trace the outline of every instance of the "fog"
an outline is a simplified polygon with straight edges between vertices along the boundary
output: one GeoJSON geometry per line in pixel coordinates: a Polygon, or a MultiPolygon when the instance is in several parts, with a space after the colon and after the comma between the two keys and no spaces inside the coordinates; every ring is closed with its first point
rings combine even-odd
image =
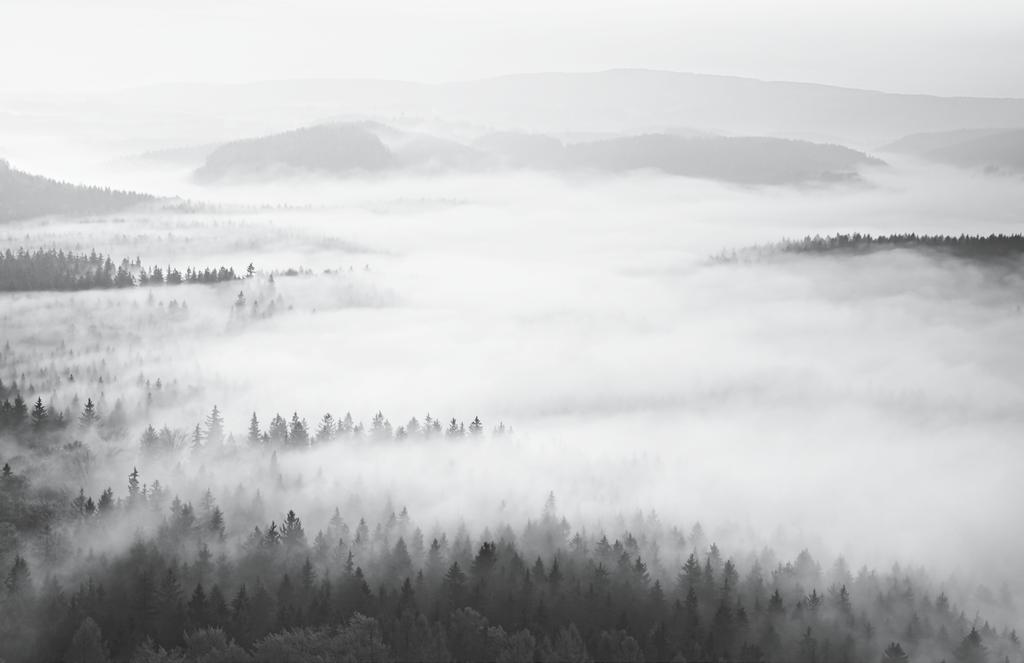
{"type": "Polygon", "coordinates": [[[976,130],[1017,131],[1020,100],[936,98],[626,70],[589,75],[528,76],[450,84],[350,81],[156,87],[111,92],[0,95],[0,189],[0,576],[0,610],[29,616],[0,628],[10,660],[75,660],[67,645],[91,636],[115,661],[201,660],[190,638],[215,631],[244,648],[240,660],[276,660],[259,649],[277,637],[333,637],[368,615],[398,660],[421,653],[391,632],[413,595],[417,620],[448,633],[455,661],[494,657],[455,652],[461,609],[538,640],[520,660],[552,660],[569,625],[596,660],[712,660],[823,660],[805,652],[812,630],[825,646],[845,634],[846,660],[874,659],[898,638],[918,660],[958,659],[980,631],[994,655],[1018,656],[1024,594],[1024,534],[1020,527],[1024,370],[1023,178],[1006,154],[980,153],[977,168],[941,165],[923,148],[891,152],[880,145],[958,145],[976,130]],[[653,139],[637,160],[562,169],[500,160],[445,162],[446,150],[473,150],[495,134],[513,143],[653,139]],[[121,617],[126,595],[147,597],[166,569],[169,579],[234,594],[276,583],[276,619],[251,629],[242,599],[216,619],[161,584],[151,625],[121,617]],[[658,161],[661,135],[684,157],[750,137],[749,151],[721,157],[725,166],[683,177],[658,161]],[[424,152],[416,167],[363,168],[353,143],[318,145],[333,127],[352,132],[390,166],[394,143],[411,142],[424,152]],[[338,602],[328,617],[289,616],[291,581],[301,570],[307,600],[317,577],[338,602]],[[850,233],[905,238],[839,250],[796,250],[786,241],[850,233]],[[487,555],[496,554],[525,617],[502,622],[487,555]],[[682,634],[674,651],[655,638],[660,611],[672,602],[682,634]],[[211,152],[251,138],[231,159],[217,177],[200,177],[211,152]],[[783,177],[761,185],[729,178],[748,159],[783,177]],[[611,633],[628,634],[643,656],[594,651],[611,633]],[[758,630],[739,636],[724,627],[746,602],[758,630]],[[113,608],[104,613],[85,595],[107,579],[113,608]],[[473,592],[460,595],[459,564],[470,574],[473,592]],[[980,236],[985,249],[966,251],[963,236],[980,236]],[[818,620],[819,595],[828,592],[828,619],[818,620]],[[535,579],[547,584],[538,605],[530,591],[535,579]],[[901,138],[918,124],[936,136],[901,138]],[[294,129],[322,128],[296,143],[294,129]],[[691,104],[696,89],[719,92],[691,104]],[[616,589],[599,589],[609,568],[616,589]]]}
{"type": "MultiPolygon", "coordinates": [[[[262,271],[308,267],[314,274],[276,279],[288,310],[237,329],[227,325],[238,286],[188,286],[155,294],[188,302],[188,321],[169,327],[117,311],[103,317],[99,334],[69,324],[96,311],[145,301],[146,293],[6,295],[7,341],[45,347],[55,341],[111,343],[102,359],[128,383],[138,374],[201,387],[201,396],[146,423],[192,428],[217,403],[236,436],[243,433],[253,409],[263,418],[294,411],[314,422],[324,411],[367,419],[380,409],[397,424],[423,414],[507,423],[519,431],[514,444],[459,451],[456,465],[449,453],[409,452],[307,461],[338,470],[344,484],[359,479],[422,514],[473,519],[472,503],[487,509],[504,502],[528,513],[550,490],[590,522],[654,508],[663,518],[739,527],[768,543],[780,527],[805,546],[874,566],[902,560],[998,582],[1020,576],[1021,537],[1007,525],[1019,499],[1020,372],[1024,358],[1013,343],[1021,332],[1021,274],[898,250],[862,258],[776,257],[722,264],[711,259],[718,254],[791,237],[845,231],[947,233],[1013,232],[1024,209],[1018,181],[962,176],[952,171],[913,163],[849,188],[740,188],[657,176],[560,178],[537,175],[301,181],[249,188],[199,189],[179,179],[164,186],[223,207],[184,215],[154,209],[103,219],[54,219],[5,226],[2,246],[100,247],[115,256],[140,256],[145,264],[228,264],[241,272],[251,260],[262,271]]],[[[161,191],[155,175],[138,173],[116,184],[161,191]]],[[[58,397],[91,395],[77,385],[64,385],[58,397]]],[[[248,282],[241,288],[252,299],[260,290],[248,282]]]]}

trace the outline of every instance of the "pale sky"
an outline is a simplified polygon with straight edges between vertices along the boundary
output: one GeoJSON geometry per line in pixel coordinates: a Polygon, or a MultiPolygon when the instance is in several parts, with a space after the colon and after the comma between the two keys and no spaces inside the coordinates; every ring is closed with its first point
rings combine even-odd
{"type": "Polygon", "coordinates": [[[1024,97],[1024,0],[772,0],[688,0],[185,0],[0,0],[0,90],[83,90],[175,82],[229,82],[305,78],[385,78],[431,82],[472,79],[501,74],[546,71],[583,71],[635,67],[813,82],[898,92],[1024,97]]]}

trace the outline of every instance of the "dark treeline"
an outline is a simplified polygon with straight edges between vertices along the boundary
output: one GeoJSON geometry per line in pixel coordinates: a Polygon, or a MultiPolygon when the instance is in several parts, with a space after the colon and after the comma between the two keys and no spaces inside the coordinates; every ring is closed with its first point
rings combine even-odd
{"type": "MultiPolygon", "coordinates": [[[[51,290],[64,291],[131,287],[137,285],[176,285],[184,283],[214,283],[239,279],[232,267],[196,269],[189,267],[183,272],[169,266],[164,270],[159,267],[145,268],[137,257],[134,261],[126,259],[115,265],[111,258],[93,251],[88,254],[52,249],[29,251],[22,248],[15,252],[9,249],[0,254],[0,291],[20,291],[51,290]]],[[[247,273],[251,276],[255,269],[250,265],[247,273]]]]}
{"type": "Polygon", "coordinates": [[[1022,659],[1018,634],[966,614],[910,570],[852,572],[841,559],[825,571],[806,551],[790,561],[779,561],[770,553],[733,559],[708,539],[699,524],[686,531],[661,526],[655,518],[639,519],[613,535],[574,530],[549,496],[541,515],[517,531],[504,524],[473,539],[467,531],[423,533],[406,508],[387,508],[374,527],[364,517],[347,523],[338,510],[315,534],[284,504],[271,505],[239,486],[232,501],[251,505],[226,514],[210,490],[195,505],[175,497],[157,481],[147,487],[137,469],[128,476],[126,493],[116,498],[109,488],[99,496],[73,495],[31,482],[7,463],[0,472],[0,558],[4,565],[0,605],[0,656],[6,661],[268,662],[335,661],[777,661],[804,663],[884,661],[1017,662],[1022,659]],[[134,541],[121,552],[96,553],[82,545],[103,540],[126,528],[135,528],[134,541]],[[690,552],[668,561],[668,551],[690,552]]]}
{"type": "Polygon", "coordinates": [[[100,214],[121,210],[143,202],[154,201],[154,196],[141,193],[113,190],[108,187],[80,186],[26,173],[12,168],[7,161],[0,159],[0,222],[53,214],[100,214]]]}
{"type": "MultiPolygon", "coordinates": [[[[5,397],[0,404],[0,434],[9,434],[24,445],[35,448],[44,448],[52,444],[67,441],[69,437],[76,437],[93,434],[102,439],[120,440],[127,431],[130,417],[121,400],[116,401],[113,408],[102,417],[92,399],[88,399],[77,417],[46,405],[39,396],[31,406],[16,392],[13,397],[5,397]]],[[[0,381],[0,390],[4,389],[0,381]]]]}
{"type": "Polygon", "coordinates": [[[943,251],[959,257],[982,259],[1000,257],[1018,257],[1024,254],[1024,234],[958,235],[932,235],[911,233],[874,236],[870,234],[853,233],[808,237],[798,240],[786,240],[775,246],[778,250],[791,253],[859,252],[889,248],[923,248],[943,251]]]}
{"type": "MultiPolygon", "coordinates": [[[[207,417],[190,429],[146,426],[138,440],[141,452],[149,455],[186,450],[229,450],[244,446],[256,449],[299,449],[339,440],[380,442],[440,438],[450,439],[480,437],[486,431],[480,417],[474,417],[468,424],[453,417],[446,422],[427,414],[422,422],[414,416],[405,424],[394,427],[381,411],[372,417],[369,425],[355,421],[349,411],[339,420],[329,413],[323,415],[314,427],[294,411],[289,420],[277,413],[264,429],[254,411],[245,434],[236,435],[226,431],[223,416],[215,405],[207,417]]],[[[79,413],[63,412],[46,405],[40,396],[30,405],[20,394],[0,383],[0,434],[10,434],[23,445],[32,448],[43,449],[86,437],[115,441],[122,441],[128,430],[131,417],[119,399],[109,413],[101,414],[93,399],[88,398],[79,413]]],[[[511,433],[512,429],[501,422],[491,430],[495,436],[511,433]]]]}

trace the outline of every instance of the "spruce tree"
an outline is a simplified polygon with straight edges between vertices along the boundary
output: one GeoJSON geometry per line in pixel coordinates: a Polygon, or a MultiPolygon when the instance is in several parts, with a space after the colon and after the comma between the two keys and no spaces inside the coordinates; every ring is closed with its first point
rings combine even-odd
{"type": "Polygon", "coordinates": [[[101,629],[91,617],[86,617],[82,622],[72,638],[68,649],[63,659],[67,663],[107,663],[110,659],[108,650],[102,639],[101,629]]]}
{"type": "Polygon", "coordinates": [[[224,433],[223,418],[217,406],[215,405],[206,420],[206,437],[208,444],[216,446],[222,444],[224,440],[224,433]]]}
{"type": "Polygon", "coordinates": [[[85,431],[90,430],[98,421],[98,415],[94,404],[91,398],[88,398],[79,419],[80,427],[85,431]]]}
{"type": "Polygon", "coordinates": [[[43,403],[40,396],[35,403],[32,410],[31,415],[32,428],[37,433],[42,431],[46,428],[48,421],[48,411],[46,407],[43,403]]]}
{"type": "Polygon", "coordinates": [[[248,430],[247,440],[250,446],[257,446],[261,441],[261,433],[257,416],[254,410],[251,417],[248,430]]]}

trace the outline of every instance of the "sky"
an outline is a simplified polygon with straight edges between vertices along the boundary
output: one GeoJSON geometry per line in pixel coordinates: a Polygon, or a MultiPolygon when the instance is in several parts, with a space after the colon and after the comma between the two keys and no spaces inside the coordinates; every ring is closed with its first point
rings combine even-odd
{"type": "Polygon", "coordinates": [[[973,3],[938,0],[779,0],[770,3],[759,0],[676,1],[672,0],[442,0],[426,3],[415,0],[241,0],[157,2],[153,0],[0,0],[0,91],[55,91],[107,89],[174,82],[220,82],[314,78],[382,78],[430,82],[464,80],[513,73],[645,68],[811,82],[888,91],[946,95],[1024,97],[1024,4],[1018,0],[983,0],[973,3]]]}

